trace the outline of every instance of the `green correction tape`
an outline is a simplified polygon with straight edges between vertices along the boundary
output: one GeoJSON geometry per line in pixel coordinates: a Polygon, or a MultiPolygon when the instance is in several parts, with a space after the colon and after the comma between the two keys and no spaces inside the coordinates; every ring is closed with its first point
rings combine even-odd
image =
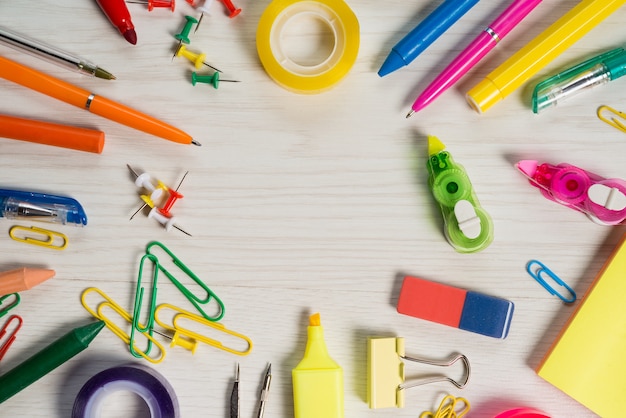
{"type": "Polygon", "coordinates": [[[429,174],[429,185],[435,199],[439,205],[444,219],[444,232],[447,240],[454,249],[461,253],[471,253],[480,251],[487,247],[493,240],[493,224],[490,217],[481,206],[475,194],[470,181],[463,167],[459,164],[455,163],[450,153],[445,150],[445,146],[436,136],[429,136],[429,157],[427,166],[429,174]]]}

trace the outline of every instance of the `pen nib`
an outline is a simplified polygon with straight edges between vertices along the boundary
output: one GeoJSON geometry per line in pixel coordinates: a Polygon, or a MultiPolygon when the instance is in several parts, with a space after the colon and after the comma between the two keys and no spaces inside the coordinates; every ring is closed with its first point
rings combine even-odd
{"type": "Polygon", "coordinates": [[[408,112],[406,116],[407,119],[413,115],[416,112],[412,110],[408,112]]]}

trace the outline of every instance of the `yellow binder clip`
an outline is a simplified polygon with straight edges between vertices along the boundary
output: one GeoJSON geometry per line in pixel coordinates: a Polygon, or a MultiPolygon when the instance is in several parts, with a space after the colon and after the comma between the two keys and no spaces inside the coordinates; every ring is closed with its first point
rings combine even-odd
{"type": "Polygon", "coordinates": [[[626,121],[626,114],[611,107],[606,105],[600,106],[597,111],[597,115],[599,119],[619,130],[626,133],[626,124],[621,121],[626,121]],[[604,115],[605,113],[611,116],[608,117],[604,115]]]}
{"type": "Polygon", "coordinates": [[[177,345],[187,349],[194,353],[199,342],[202,342],[230,353],[242,356],[249,354],[253,346],[252,341],[246,336],[237,332],[228,329],[222,324],[208,320],[204,317],[187,311],[167,303],[163,303],[157,307],[154,318],[156,323],[168,330],[174,332],[171,345],[173,347],[177,345]],[[238,349],[230,347],[215,339],[200,334],[189,329],[183,328],[179,322],[184,320],[191,321],[195,323],[189,325],[202,325],[230,335],[231,336],[244,341],[247,348],[238,349]],[[159,316],[161,311],[167,309],[174,311],[175,313],[170,324],[165,323],[159,316]]]}
{"type": "Polygon", "coordinates": [[[67,236],[61,233],[33,226],[27,227],[19,225],[15,225],[9,229],[9,235],[12,239],[17,241],[59,250],[65,249],[68,243],[68,239],[67,236]],[[34,236],[30,236],[29,233],[34,233],[34,236]]]}
{"type": "MultiPolygon", "coordinates": [[[[83,291],[81,298],[81,302],[83,306],[92,316],[105,322],[106,326],[126,344],[130,346],[131,339],[130,335],[122,330],[115,322],[104,315],[104,310],[108,308],[115,312],[126,322],[132,324],[132,316],[127,312],[100,289],[92,287],[83,291]],[[87,295],[92,292],[96,292],[105,300],[97,306],[96,310],[91,309],[88,305],[86,299],[87,295]]],[[[149,343],[148,347],[155,345],[159,350],[160,356],[156,357],[152,357],[147,354],[148,348],[144,351],[138,350],[133,339],[132,350],[145,359],[155,364],[159,363],[164,359],[166,352],[164,348],[153,336],[146,332],[139,332],[138,334],[145,336],[149,343]]]]}
{"type": "Polygon", "coordinates": [[[440,361],[410,357],[405,355],[404,338],[386,337],[369,337],[368,342],[368,355],[367,360],[368,368],[367,375],[368,403],[370,409],[394,407],[400,408],[404,407],[404,389],[436,382],[447,381],[460,389],[464,387],[470,378],[470,365],[467,357],[461,354],[457,354],[444,361],[440,361]],[[434,375],[410,381],[405,381],[404,360],[412,361],[435,366],[441,366],[448,367],[461,360],[465,368],[464,378],[459,382],[443,375],[434,375]]]}

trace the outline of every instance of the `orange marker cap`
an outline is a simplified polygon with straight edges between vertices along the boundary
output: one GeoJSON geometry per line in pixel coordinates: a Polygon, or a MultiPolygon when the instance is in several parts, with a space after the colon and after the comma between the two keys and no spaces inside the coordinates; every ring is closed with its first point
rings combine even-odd
{"type": "Polygon", "coordinates": [[[101,153],[104,145],[104,132],[95,130],[64,125],[3,115],[0,115],[0,137],[10,138],[20,140],[42,144],[67,148],[94,153],[101,153]]]}

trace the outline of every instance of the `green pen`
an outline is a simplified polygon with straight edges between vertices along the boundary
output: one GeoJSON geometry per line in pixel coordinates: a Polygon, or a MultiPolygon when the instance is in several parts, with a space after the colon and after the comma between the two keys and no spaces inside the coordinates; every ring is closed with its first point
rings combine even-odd
{"type": "Polygon", "coordinates": [[[532,102],[533,113],[538,113],[548,108],[555,106],[566,99],[575,95],[580,92],[609,82],[626,75],[626,51],[621,47],[592,58],[547,79],[536,86],[533,93],[532,102]]]}
{"type": "Polygon", "coordinates": [[[60,338],[14,368],[0,377],[0,403],[2,403],[17,393],[67,361],[88,347],[105,325],[105,321],[100,321],[84,326],[75,328],[60,338]]]}

